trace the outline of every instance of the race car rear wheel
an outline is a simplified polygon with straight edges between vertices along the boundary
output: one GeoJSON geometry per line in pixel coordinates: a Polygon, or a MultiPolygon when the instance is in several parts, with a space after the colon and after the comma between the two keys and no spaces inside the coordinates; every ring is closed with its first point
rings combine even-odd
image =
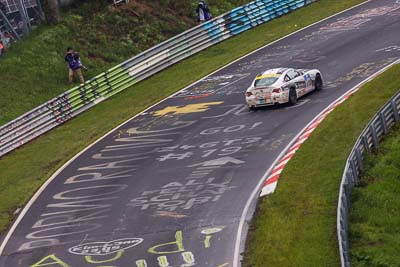
{"type": "Polygon", "coordinates": [[[317,74],[315,80],[315,90],[318,91],[322,90],[323,86],[323,82],[320,74],[317,74]]]}
{"type": "Polygon", "coordinates": [[[295,105],[297,102],[297,94],[295,88],[291,88],[289,92],[289,104],[291,105],[295,105]]]}

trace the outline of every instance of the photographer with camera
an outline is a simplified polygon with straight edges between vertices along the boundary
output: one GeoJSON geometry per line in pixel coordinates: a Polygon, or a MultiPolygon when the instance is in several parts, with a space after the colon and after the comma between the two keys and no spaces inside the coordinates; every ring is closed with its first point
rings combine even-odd
{"type": "Polygon", "coordinates": [[[73,84],[74,77],[74,73],[78,76],[81,83],[82,85],[84,82],[84,78],[82,72],[82,68],[87,69],[82,64],[80,60],[79,54],[76,52],[70,47],[68,47],[66,52],[65,61],[68,62],[69,74],[69,83],[73,84]]]}

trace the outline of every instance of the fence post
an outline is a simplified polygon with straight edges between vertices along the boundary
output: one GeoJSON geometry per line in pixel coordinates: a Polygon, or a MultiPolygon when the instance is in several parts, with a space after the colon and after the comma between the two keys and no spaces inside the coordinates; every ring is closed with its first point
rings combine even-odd
{"type": "Polygon", "coordinates": [[[369,126],[372,136],[373,144],[375,149],[379,148],[378,147],[378,139],[376,131],[376,129],[373,123],[371,123],[370,128],[369,126]]]}
{"type": "Polygon", "coordinates": [[[370,149],[367,137],[364,135],[362,136],[362,140],[365,150],[368,152],[370,152],[370,149]]]}
{"type": "Polygon", "coordinates": [[[394,116],[395,122],[399,122],[399,114],[398,112],[396,103],[394,99],[392,99],[391,102],[392,109],[394,116]]]}
{"type": "Polygon", "coordinates": [[[31,26],[29,17],[27,14],[27,12],[24,5],[23,0],[17,0],[16,2],[18,10],[20,14],[22,20],[23,26],[24,30],[23,28],[24,35],[29,33],[30,29],[31,31],[31,26]]]}
{"type": "Polygon", "coordinates": [[[350,159],[350,165],[351,171],[353,175],[354,179],[354,183],[355,185],[358,181],[358,173],[357,168],[355,164],[354,159],[350,159]]]}
{"type": "Polygon", "coordinates": [[[379,114],[382,125],[384,135],[386,135],[388,131],[385,118],[383,112],[380,112],[379,114]]]}
{"type": "Polygon", "coordinates": [[[358,165],[361,171],[364,171],[364,167],[362,157],[361,151],[360,150],[358,146],[355,150],[355,152],[357,159],[358,165]]]}

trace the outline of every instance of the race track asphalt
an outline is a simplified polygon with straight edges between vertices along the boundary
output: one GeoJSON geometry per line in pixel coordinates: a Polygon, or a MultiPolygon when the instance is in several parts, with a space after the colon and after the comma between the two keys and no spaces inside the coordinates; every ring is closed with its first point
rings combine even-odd
{"type": "MultiPolygon", "coordinates": [[[[72,267],[91,266],[162,266],[232,266],[235,244],[240,241],[243,249],[243,240],[236,240],[239,222],[245,205],[263,175],[283,149],[304,126],[333,101],[364,79],[400,57],[400,2],[393,0],[374,0],[308,28],[260,50],[226,67],[162,102],[126,123],[85,151],[62,170],[40,195],[22,218],[9,238],[4,239],[0,266],[12,267],[23,266],[68,266],[72,267]],[[284,105],[249,111],[244,104],[244,93],[254,76],[266,69],[275,67],[320,68],[325,80],[324,90],[305,96],[293,107],[284,105]]],[[[253,205],[246,217],[250,218],[254,209],[253,205]]]]}

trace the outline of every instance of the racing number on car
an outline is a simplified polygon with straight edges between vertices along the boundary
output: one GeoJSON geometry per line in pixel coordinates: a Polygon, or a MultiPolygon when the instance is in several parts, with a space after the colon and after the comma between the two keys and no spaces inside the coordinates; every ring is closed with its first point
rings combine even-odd
{"type": "Polygon", "coordinates": [[[309,73],[308,73],[303,76],[305,81],[305,86],[307,87],[311,87],[312,85],[312,79],[309,73]]]}

